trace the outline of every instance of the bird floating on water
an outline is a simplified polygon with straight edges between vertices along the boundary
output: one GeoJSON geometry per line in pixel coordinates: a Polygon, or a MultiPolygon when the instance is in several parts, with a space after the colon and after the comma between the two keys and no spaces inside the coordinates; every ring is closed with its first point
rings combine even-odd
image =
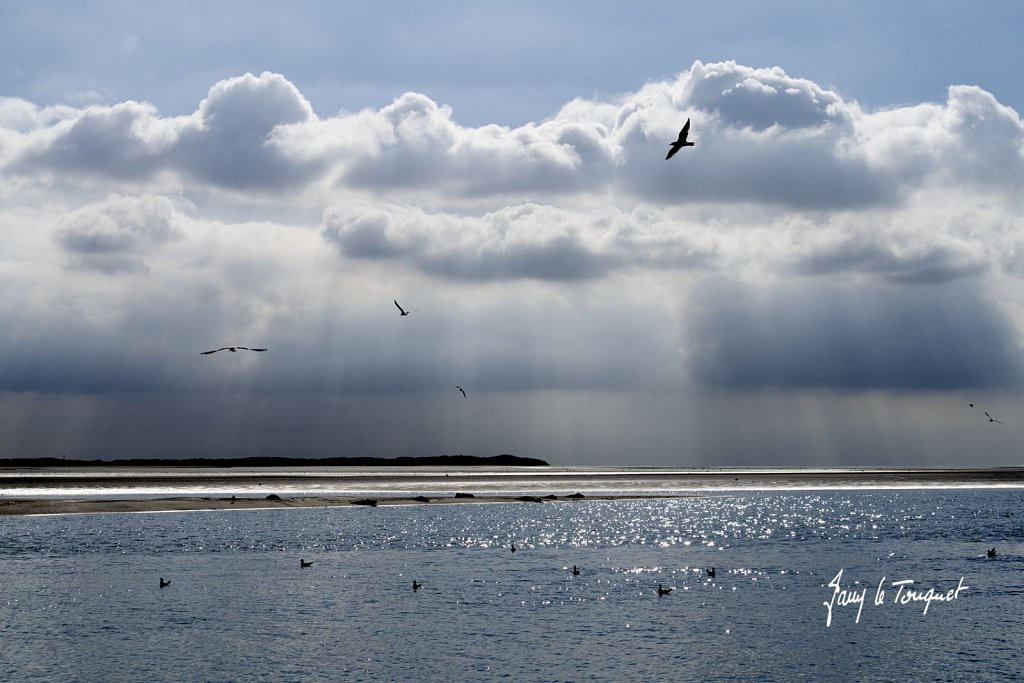
{"type": "Polygon", "coordinates": [[[510,551],[513,553],[515,553],[516,552],[516,548],[514,544],[514,542],[511,543],[510,551]]]}
{"type": "Polygon", "coordinates": [[[166,581],[161,577],[159,581],[159,585],[161,589],[166,587],[170,585],[171,581],[170,580],[166,580],[166,581]]]}
{"type": "Polygon", "coordinates": [[[680,132],[677,140],[671,144],[670,150],[665,158],[666,160],[671,159],[681,148],[688,146],[694,146],[694,143],[687,140],[690,124],[690,119],[687,120],[680,132]]]}
{"type": "Polygon", "coordinates": [[[577,576],[581,574],[580,570],[578,567],[574,565],[572,571],[572,575],[577,576]]]}
{"type": "Polygon", "coordinates": [[[419,590],[422,586],[422,583],[418,582],[414,579],[412,582],[412,588],[414,592],[419,590]]]}
{"type": "Polygon", "coordinates": [[[300,559],[300,566],[301,568],[305,568],[310,567],[313,563],[313,561],[308,561],[308,562],[303,559],[300,559]]]}
{"type": "Polygon", "coordinates": [[[267,348],[255,348],[240,346],[231,346],[227,347],[223,347],[208,351],[201,352],[201,355],[207,355],[219,352],[220,351],[227,350],[233,353],[239,350],[244,350],[258,352],[264,352],[268,350],[267,348]]]}
{"type": "Polygon", "coordinates": [[[986,551],[987,557],[992,558],[996,556],[996,548],[994,547],[986,551]]]}
{"type": "Polygon", "coordinates": [[[711,578],[715,578],[716,574],[716,571],[714,567],[710,568],[706,570],[707,575],[711,578]]]}
{"type": "Polygon", "coordinates": [[[395,306],[399,309],[401,316],[406,316],[414,312],[416,312],[420,309],[418,309],[407,311],[394,299],[395,306]]]}
{"type": "Polygon", "coordinates": [[[465,399],[467,397],[466,394],[465,390],[460,386],[456,386],[456,387],[462,394],[465,399]]]}
{"type": "Polygon", "coordinates": [[[659,597],[661,596],[670,594],[674,590],[671,587],[667,588],[663,588],[659,582],[658,587],[658,593],[659,597]]]}

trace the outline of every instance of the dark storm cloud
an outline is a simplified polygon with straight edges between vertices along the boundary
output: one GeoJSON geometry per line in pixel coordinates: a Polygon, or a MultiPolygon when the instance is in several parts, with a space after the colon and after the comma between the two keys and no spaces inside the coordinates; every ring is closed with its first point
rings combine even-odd
{"type": "Polygon", "coordinates": [[[949,390],[971,388],[1017,388],[1024,376],[1021,351],[1013,328],[996,307],[975,287],[960,285],[906,288],[871,285],[835,285],[799,283],[761,288],[721,278],[706,278],[695,287],[689,303],[686,323],[690,346],[690,371],[702,384],[740,389],[766,388],[863,390],[878,389],[949,390]]]}

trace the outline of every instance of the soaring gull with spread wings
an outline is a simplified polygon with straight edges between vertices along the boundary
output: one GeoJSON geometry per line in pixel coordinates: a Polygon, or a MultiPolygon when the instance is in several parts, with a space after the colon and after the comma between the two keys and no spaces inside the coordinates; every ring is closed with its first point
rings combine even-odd
{"type": "Polygon", "coordinates": [[[257,352],[264,352],[269,349],[263,348],[253,348],[241,346],[231,346],[227,347],[220,347],[222,348],[201,352],[201,355],[207,355],[219,352],[219,351],[228,350],[233,353],[239,350],[245,350],[257,352]]]}
{"type": "Polygon", "coordinates": [[[419,309],[408,311],[402,308],[400,304],[394,299],[395,306],[399,309],[401,316],[406,316],[410,314],[419,310],[419,309]]]}
{"type": "Polygon", "coordinates": [[[688,146],[694,146],[694,143],[687,141],[688,134],[690,126],[690,119],[687,120],[680,132],[677,140],[672,143],[669,151],[665,159],[667,160],[672,158],[681,148],[688,146]]]}

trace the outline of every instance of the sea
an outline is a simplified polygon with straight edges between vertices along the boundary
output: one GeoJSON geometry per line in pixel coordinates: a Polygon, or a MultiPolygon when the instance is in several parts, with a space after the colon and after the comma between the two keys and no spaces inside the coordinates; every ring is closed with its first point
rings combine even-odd
{"type": "Polygon", "coordinates": [[[1017,488],[902,488],[713,490],[666,498],[506,503],[22,516],[0,517],[0,681],[970,681],[1020,681],[1024,675],[1024,490],[1017,488]]]}

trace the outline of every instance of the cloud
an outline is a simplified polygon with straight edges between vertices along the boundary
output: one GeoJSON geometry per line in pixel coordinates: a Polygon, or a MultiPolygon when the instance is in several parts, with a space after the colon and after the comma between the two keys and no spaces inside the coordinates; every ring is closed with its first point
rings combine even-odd
{"type": "Polygon", "coordinates": [[[454,110],[420,93],[406,92],[384,107],[320,118],[296,86],[279,74],[245,75],[216,83],[192,115],[162,118],[151,104],[134,102],[63,110],[55,117],[8,100],[0,110],[4,167],[20,175],[50,171],[131,183],[171,174],[184,186],[211,186],[252,193],[310,189],[327,180],[342,189],[394,198],[414,192],[425,203],[483,202],[493,209],[500,203],[609,197],[620,203],[655,203],[659,205],[756,204],[806,211],[836,211],[898,206],[919,190],[960,182],[981,190],[1012,195],[1023,165],[1024,127],[1017,113],[977,86],[952,86],[945,103],[910,105],[872,113],[809,80],[791,76],[778,67],[757,69],[730,62],[695,64],[674,79],[648,83],[636,91],[600,100],[574,99],[548,119],[516,127],[459,125],[454,110]],[[696,146],[666,163],[663,153],[688,117],[696,146]]]}
{"type": "MultiPolygon", "coordinates": [[[[197,181],[235,189],[283,189],[303,182],[318,174],[322,166],[307,159],[295,159],[281,149],[276,136],[280,127],[307,122],[315,118],[312,108],[295,86],[279,75],[266,72],[258,77],[248,74],[216,83],[193,116],[163,118],[150,103],[126,102],[108,106],[91,106],[50,125],[37,124],[20,140],[15,140],[9,168],[20,175],[36,172],[73,173],[95,179],[104,177],[129,184],[151,180],[158,172],[179,172],[185,181],[197,181]]],[[[26,128],[25,113],[13,112],[2,118],[26,128]]]]}
{"type": "Polygon", "coordinates": [[[616,270],[629,267],[697,268],[716,259],[715,240],[704,230],[687,231],[660,212],[645,209],[631,212],[584,212],[537,204],[517,204],[478,217],[428,212],[415,208],[379,203],[375,205],[334,207],[325,211],[320,234],[346,257],[370,260],[406,260],[426,274],[459,280],[533,279],[555,281],[582,280],[603,277],[616,270]]]}
{"type": "Polygon", "coordinates": [[[1012,324],[977,288],[960,285],[925,288],[900,288],[858,284],[794,283],[759,287],[718,277],[704,279],[693,289],[688,306],[686,324],[690,351],[689,364],[695,379],[706,385],[744,390],[765,388],[862,390],[877,389],[897,390],[1018,389],[1024,376],[1024,359],[1012,324]]]}
{"type": "Polygon", "coordinates": [[[73,265],[112,274],[146,272],[146,266],[141,256],[178,236],[176,210],[169,199],[159,196],[129,197],[114,195],[99,202],[77,209],[59,220],[55,237],[58,243],[73,259],[73,265]]]}
{"type": "Polygon", "coordinates": [[[311,121],[316,118],[311,106],[294,85],[280,75],[264,72],[259,78],[250,74],[218,82],[201,103],[197,112],[181,127],[172,158],[183,171],[200,180],[234,188],[281,189],[302,183],[320,172],[320,164],[297,161],[279,144],[276,135],[279,128],[311,121]]]}

